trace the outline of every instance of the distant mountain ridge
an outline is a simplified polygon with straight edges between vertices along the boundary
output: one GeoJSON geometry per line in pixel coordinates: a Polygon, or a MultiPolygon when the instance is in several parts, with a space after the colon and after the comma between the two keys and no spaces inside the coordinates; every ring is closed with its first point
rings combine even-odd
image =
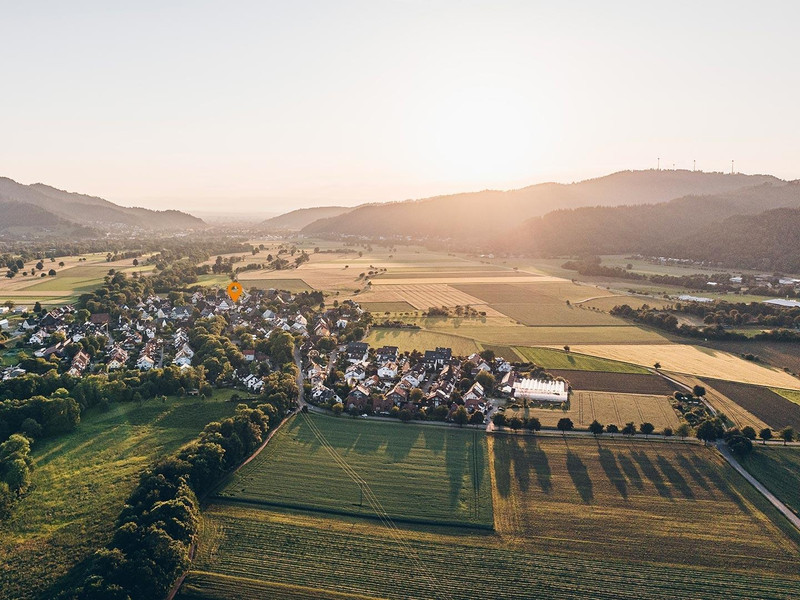
{"type": "Polygon", "coordinates": [[[570,184],[544,183],[509,191],[483,191],[399,202],[362,205],[342,214],[317,220],[301,228],[304,234],[325,234],[376,237],[406,236],[461,241],[492,239],[512,232],[524,221],[556,210],[590,206],[612,206],[662,203],[683,196],[720,194],[765,184],[785,184],[783,180],[767,175],[722,174],[677,170],[668,171],[648,170],[644,171],[623,171],[606,176],[570,184]]]}
{"type": "Polygon", "coordinates": [[[15,220],[15,227],[22,227],[31,232],[53,226],[53,221],[46,215],[52,215],[64,222],[59,225],[62,229],[65,222],[80,226],[77,230],[86,234],[90,228],[96,228],[100,231],[107,231],[110,227],[139,228],[151,230],[160,230],[197,229],[205,227],[205,223],[196,217],[176,210],[157,211],[141,208],[122,207],[101,198],[57,189],[40,183],[24,185],[5,177],[0,177],[0,202],[28,206],[27,220],[20,206],[14,206],[15,220]]]}
{"type": "Polygon", "coordinates": [[[353,210],[353,207],[331,206],[325,206],[321,207],[317,207],[297,209],[271,218],[264,221],[260,224],[260,228],[270,231],[299,231],[310,224],[320,219],[332,218],[337,217],[353,210]]]}

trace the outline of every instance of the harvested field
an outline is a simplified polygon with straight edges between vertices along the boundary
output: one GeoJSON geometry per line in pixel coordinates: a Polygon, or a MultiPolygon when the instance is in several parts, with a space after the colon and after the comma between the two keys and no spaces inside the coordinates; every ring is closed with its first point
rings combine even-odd
{"type": "Polygon", "coordinates": [[[303,279],[297,278],[260,278],[250,279],[240,278],[239,281],[246,289],[254,288],[262,290],[275,289],[285,290],[291,292],[300,292],[313,290],[303,279]]]}
{"type": "Polygon", "coordinates": [[[571,344],[572,351],[651,367],[658,361],[664,370],[706,377],[718,378],[752,384],[791,389],[800,389],[800,380],[782,371],[765,367],[724,352],[702,347],[680,344],[651,345],[643,344],[633,345],[571,344]]]}
{"type": "Polygon", "coordinates": [[[407,312],[412,312],[416,310],[414,306],[404,301],[399,301],[395,302],[360,302],[360,307],[379,316],[386,312],[394,313],[407,312]]]}
{"type": "Polygon", "coordinates": [[[379,347],[385,345],[392,345],[397,346],[400,352],[417,350],[422,351],[439,347],[450,347],[455,355],[467,356],[479,350],[478,346],[474,340],[466,337],[424,330],[387,328],[373,327],[365,339],[372,347],[379,347]]]}
{"type": "Polygon", "coordinates": [[[641,366],[590,356],[546,348],[524,347],[515,347],[516,351],[523,359],[534,363],[546,369],[579,370],[649,374],[648,370],[641,366]]]}
{"type": "Polygon", "coordinates": [[[615,392],[635,394],[658,395],[671,395],[677,388],[658,375],[635,373],[618,373],[553,369],[548,369],[548,372],[557,377],[562,377],[568,381],[574,390],[582,390],[615,392]]]}
{"type": "MultiPolygon", "coordinates": [[[[634,562],[643,560],[726,569],[731,575],[748,569],[795,575],[799,574],[800,535],[768,502],[722,459],[715,449],[693,444],[659,443],[602,438],[598,440],[548,438],[490,435],[490,450],[493,464],[495,529],[512,540],[517,548],[613,557],[634,562]]],[[[769,589],[744,592],[745,597],[759,597],[769,589]]]]}
{"type": "Polygon", "coordinates": [[[567,411],[558,408],[510,408],[506,410],[506,416],[535,417],[539,419],[543,427],[555,428],[560,418],[569,417],[578,429],[587,429],[590,423],[595,419],[604,425],[612,423],[621,427],[628,422],[634,422],[637,426],[645,422],[653,423],[658,433],[666,427],[676,428],[681,422],[671,405],[669,396],[663,396],[587,391],[577,391],[572,394],[567,411]]]}
{"type": "Polygon", "coordinates": [[[767,388],[742,384],[733,382],[711,379],[707,379],[708,383],[714,388],[735,402],[740,406],[757,417],[773,429],[777,430],[787,426],[791,426],[800,431],[800,405],[795,404],[767,388]]]}
{"type": "Polygon", "coordinates": [[[626,304],[635,309],[640,309],[643,305],[647,305],[653,308],[662,308],[673,303],[667,301],[654,298],[630,295],[613,295],[593,298],[577,303],[578,305],[597,309],[608,312],[616,306],[626,304]]]}
{"type": "MultiPolygon", "coordinates": [[[[560,278],[534,275],[519,275],[515,277],[510,277],[503,274],[487,274],[477,276],[469,276],[435,277],[439,283],[457,286],[475,284],[507,284],[511,278],[516,283],[554,283],[564,281],[560,278]]],[[[373,284],[381,286],[386,285],[415,285],[428,283],[429,278],[423,277],[418,277],[411,275],[406,278],[387,279],[383,278],[377,278],[373,280],[373,284]]]]}

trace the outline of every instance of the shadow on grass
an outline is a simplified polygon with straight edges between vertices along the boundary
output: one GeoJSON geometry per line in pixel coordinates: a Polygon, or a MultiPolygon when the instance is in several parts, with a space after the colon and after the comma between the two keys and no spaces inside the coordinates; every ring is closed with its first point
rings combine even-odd
{"type": "Polygon", "coordinates": [[[623,498],[627,499],[628,495],[627,486],[624,476],[613,454],[610,450],[600,447],[598,450],[600,463],[609,480],[616,488],[618,492],[623,498]]]}
{"type": "Polygon", "coordinates": [[[568,450],[566,462],[568,471],[581,498],[584,503],[591,503],[593,499],[593,485],[586,466],[580,458],[574,453],[568,450]]]}
{"type": "MultiPolygon", "coordinates": [[[[751,514],[750,508],[745,504],[740,496],[718,472],[714,469],[714,465],[710,465],[697,456],[693,456],[692,461],[695,467],[699,470],[704,471],[714,487],[720,491],[734,503],[742,511],[747,514],[751,514]]],[[[733,468],[728,466],[726,462],[726,467],[733,468]]]]}
{"type": "Polygon", "coordinates": [[[420,427],[424,441],[424,447],[436,455],[443,453],[445,442],[445,437],[438,428],[432,427],[420,427]]]}
{"type": "Polygon", "coordinates": [[[631,459],[627,455],[620,453],[617,454],[617,459],[625,475],[630,483],[639,490],[643,490],[643,482],[640,474],[636,466],[631,459]]]}
{"type": "Polygon", "coordinates": [[[650,459],[643,451],[632,451],[633,458],[637,463],[641,469],[645,477],[647,477],[656,489],[659,495],[665,498],[672,498],[671,493],[662,476],[650,459]]]}
{"type": "Polygon", "coordinates": [[[450,482],[450,490],[449,499],[451,508],[457,507],[459,503],[463,487],[468,457],[467,450],[467,435],[451,435],[446,436],[445,461],[448,475],[450,482]]]}
{"type": "Polygon", "coordinates": [[[530,474],[529,470],[530,466],[526,454],[526,450],[523,442],[521,443],[516,437],[508,442],[510,457],[510,462],[513,467],[514,475],[521,492],[527,492],[530,486],[530,474]]]}
{"type": "Polygon", "coordinates": [[[511,480],[510,467],[510,463],[508,447],[508,440],[506,436],[496,436],[493,441],[493,466],[495,477],[495,484],[499,495],[503,498],[507,498],[510,494],[510,484],[511,480]]]}
{"type": "Polygon", "coordinates": [[[697,485],[706,491],[710,490],[708,482],[698,469],[683,455],[677,455],[677,461],[682,469],[687,472],[697,485]]]}
{"type": "MultiPolygon", "coordinates": [[[[402,427],[397,430],[393,429],[387,431],[388,435],[386,453],[394,462],[400,462],[409,456],[411,449],[416,443],[420,435],[422,427],[415,426],[409,427],[402,427]]],[[[378,443],[377,436],[369,436],[375,437],[378,443]]]]}
{"type": "Polygon", "coordinates": [[[671,463],[661,455],[657,455],[657,462],[659,467],[673,487],[677,489],[686,499],[694,499],[695,495],[691,489],[687,481],[671,463]]]}
{"type": "Polygon", "coordinates": [[[534,439],[528,449],[529,459],[536,472],[538,483],[544,493],[549,494],[552,490],[552,474],[547,455],[534,439]]]}

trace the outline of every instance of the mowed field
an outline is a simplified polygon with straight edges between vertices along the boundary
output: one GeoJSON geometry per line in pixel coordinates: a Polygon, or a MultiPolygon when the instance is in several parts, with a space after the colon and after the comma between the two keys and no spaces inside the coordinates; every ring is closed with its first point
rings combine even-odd
{"type": "Polygon", "coordinates": [[[0,524],[0,598],[21,599],[36,597],[79,562],[108,542],[116,519],[139,474],[163,455],[170,453],[198,435],[207,423],[233,415],[235,404],[224,401],[231,393],[219,392],[212,400],[170,398],[165,404],[151,399],[141,404],[115,404],[106,412],[91,410],[72,433],[54,439],[37,442],[32,453],[35,465],[31,491],[16,505],[10,518],[0,524]]]}
{"type": "Polygon", "coordinates": [[[751,454],[741,461],[742,465],[796,514],[800,516],[800,448],[794,447],[769,446],[757,444],[751,454]]]}
{"type": "Polygon", "coordinates": [[[567,411],[558,407],[550,408],[529,407],[511,408],[506,409],[506,417],[517,416],[524,418],[535,417],[539,419],[543,427],[555,428],[559,420],[564,417],[570,418],[577,429],[587,429],[590,423],[595,419],[604,425],[612,423],[621,427],[629,421],[638,425],[645,422],[653,423],[658,433],[666,427],[675,428],[680,424],[680,420],[670,404],[670,398],[666,396],[590,391],[574,391],[571,396],[567,411]]]}
{"type": "Polygon", "coordinates": [[[733,382],[711,379],[706,381],[716,390],[723,394],[775,430],[788,426],[794,427],[796,431],[800,429],[800,405],[796,404],[767,388],[748,385],[733,382]]]}
{"type": "Polygon", "coordinates": [[[536,439],[497,435],[489,439],[495,502],[495,532],[446,526],[398,524],[391,529],[369,519],[234,503],[214,503],[204,511],[202,533],[195,561],[178,597],[196,600],[237,600],[241,598],[311,599],[470,600],[475,598],[520,600],[534,597],[549,600],[617,599],[796,598],[800,578],[797,560],[799,535],[711,449],[692,444],[653,444],[637,441],[536,439]]]}
{"type": "Polygon", "coordinates": [[[800,389],[800,379],[779,370],[762,366],[728,353],[703,347],[678,344],[626,344],[614,345],[592,344],[574,344],[571,349],[576,352],[651,367],[657,362],[661,364],[662,370],[730,380],[757,385],[790,389],[800,389]]]}
{"type": "MultiPolygon", "coordinates": [[[[645,560],[667,563],[728,569],[731,581],[746,582],[740,571],[799,575],[800,534],[775,509],[721,458],[715,450],[698,444],[650,443],[642,441],[542,438],[496,435],[489,438],[493,469],[495,524],[498,532],[512,540],[517,547],[613,557],[634,562],[645,560]]],[[[741,597],[761,597],[770,590],[753,588],[741,597]]],[[[731,590],[725,597],[740,596],[731,590]]]]}
{"type": "Polygon", "coordinates": [[[388,515],[397,520],[463,524],[475,527],[491,528],[492,522],[491,497],[485,434],[481,431],[443,427],[425,427],[411,424],[404,426],[398,424],[302,413],[286,425],[257,457],[236,473],[217,495],[217,499],[303,508],[367,516],[373,515],[373,509],[366,499],[362,500],[360,485],[348,477],[332,455],[332,450],[367,483],[388,515]]]}
{"type": "Polygon", "coordinates": [[[606,372],[647,374],[650,372],[645,368],[637,365],[569,352],[547,348],[515,347],[516,353],[523,359],[534,363],[546,369],[579,370],[606,372]]]}

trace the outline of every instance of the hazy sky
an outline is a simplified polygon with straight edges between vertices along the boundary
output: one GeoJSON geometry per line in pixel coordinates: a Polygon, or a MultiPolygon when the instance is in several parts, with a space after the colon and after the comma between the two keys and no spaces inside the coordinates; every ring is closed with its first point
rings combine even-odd
{"type": "Polygon", "coordinates": [[[660,155],[662,165],[728,171],[733,158],[739,171],[800,178],[800,79],[797,75],[800,5],[796,2],[528,2],[415,1],[153,2],[0,0],[0,174],[28,184],[38,181],[127,204],[204,210],[225,209],[278,211],[295,206],[389,200],[487,188],[507,189],[548,180],[567,182],[623,169],[654,167],[660,155]]]}

